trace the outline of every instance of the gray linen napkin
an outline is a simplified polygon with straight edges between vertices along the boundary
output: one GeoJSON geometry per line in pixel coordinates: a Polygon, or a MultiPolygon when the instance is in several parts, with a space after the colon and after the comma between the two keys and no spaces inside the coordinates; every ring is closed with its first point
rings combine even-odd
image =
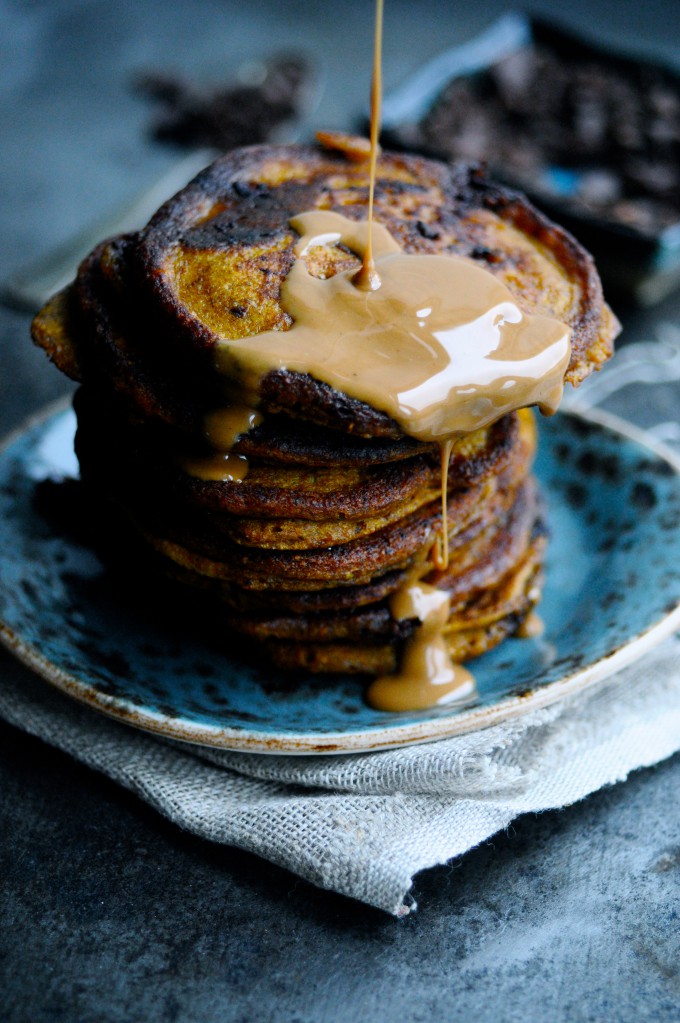
{"type": "Polygon", "coordinates": [[[621,781],[634,769],[655,764],[680,749],[680,638],[673,638],[632,666],[569,701],[475,733],[416,747],[364,755],[289,757],[223,752],[159,739],[106,718],[64,696],[7,658],[0,687],[0,716],[122,784],[180,826],[204,838],[252,851],[321,887],[332,889],[402,917],[416,907],[409,893],[415,873],[462,854],[505,827],[518,815],[567,805],[606,785],[621,781]]]}

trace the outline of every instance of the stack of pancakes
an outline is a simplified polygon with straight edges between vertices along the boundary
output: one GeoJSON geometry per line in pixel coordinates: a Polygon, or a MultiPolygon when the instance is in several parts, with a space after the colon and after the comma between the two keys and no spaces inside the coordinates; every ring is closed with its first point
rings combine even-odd
{"type": "MultiPolygon", "coordinates": [[[[192,467],[215,458],[205,436],[211,414],[239,398],[237,387],[214,368],[218,342],[292,327],[292,319],[280,302],[280,287],[296,258],[290,218],[309,209],[334,210],[353,220],[365,220],[369,165],[319,148],[254,146],[222,157],[161,209],[144,230],[103,243],[83,262],[75,283],[54,298],[34,320],[33,337],[64,372],[83,383],[75,403],[78,418],[77,451],[83,479],[114,513],[111,545],[134,552],[126,565],[130,580],[155,578],[182,611],[208,620],[231,648],[261,651],[282,668],[379,673],[395,671],[403,642],[419,627],[418,619],[398,620],[390,613],[390,596],[415,574],[451,594],[446,635],[454,660],[473,658],[517,630],[539,597],[545,536],[531,464],[536,442],[531,411],[514,412],[456,441],[447,472],[449,566],[434,568],[431,552],[442,523],[440,449],[405,436],[388,416],[308,375],[279,368],[261,380],[256,424],[236,438],[231,453],[247,471],[242,479],[206,479],[192,467]],[[132,531],[136,543],[118,543],[132,531]]],[[[384,154],[379,161],[374,214],[408,253],[453,253],[477,261],[506,284],[524,310],[552,315],[572,328],[572,355],[565,379],[576,384],[610,355],[617,324],[606,306],[592,261],[571,237],[541,216],[520,196],[492,185],[476,168],[453,167],[412,157],[384,154]]],[[[322,278],[360,266],[359,256],[340,244],[326,244],[304,255],[309,273],[322,278]]]]}

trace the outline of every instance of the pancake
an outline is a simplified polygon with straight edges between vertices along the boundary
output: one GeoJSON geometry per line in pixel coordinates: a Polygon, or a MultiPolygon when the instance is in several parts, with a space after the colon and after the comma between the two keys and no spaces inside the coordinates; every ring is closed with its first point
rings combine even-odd
{"type": "MultiPolygon", "coordinates": [[[[153,547],[181,565],[213,578],[232,580],[241,579],[243,589],[266,587],[275,579],[281,586],[296,588],[317,584],[329,585],[352,584],[368,581],[381,571],[408,566],[441,526],[441,507],[436,489],[425,490],[430,502],[408,514],[403,514],[394,522],[358,538],[331,546],[320,546],[313,535],[307,549],[251,547],[235,543],[228,532],[231,519],[225,515],[226,530],[204,515],[196,515],[167,500],[167,490],[152,484],[156,500],[147,497],[133,482],[131,495],[126,489],[109,457],[102,457],[102,449],[96,444],[93,458],[89,459],[79,443],[77,449],[84,479],[94,481],[131,514],[153,547]]],[[[492,515],[497,510],[491,496],[496,492],[507,493],[525,477],[533,455],[534,437],[525,415],[525,430],[515,430],[515,442],[503,470],[475,483],[457,487],[453,473],[448,498],[449,538],[480,514],[492,515]]],[[[244,490],[245,483],[233,485],[238,490],[244,490]]]]}
{"type": "MultiPolygon", "coordinates": [[[[195,620],[214,637],[237,633],[261,644],[272,662],[287,670],[298,668],[318,672],[354,672],[393,671],[400,646],[417,629],[417,621],[399,622],[391,616],[387,599],[403,581],[401,573],[387,572],[380,588],[380,580],[357,586],[358,574],[354,574],[349,598],[342,607],[337,588],[328,587],[329,573],[321,582],[316,605],[309,599],[312,580],[306,577],[301,602],[285,611],[287,593],[270,591],[250,566],[252,590],[233,584],[239,573],[233,573],[234,557],[221,564],[154,538],[145,538],[150,545],[184,566],[179,573],[168,569],[165,559],[142,565],[144,579],[159,578],[159,592],[168,580],[181,583],[174,605],[184,620],[195,620]],[[213,583],[224,585],[225,575],[233,588],[219,589],[213,583]],[[262,592],[269,607],[256,605],[262,592]],[[249,609],[243,595],[256,596],[249,609]],[[204,598],[185,595],[190,587],[204,598]]],[[[452,648],[467,658],[480,655],[515,630],[538,599],[538,579],[545,540],[535,483],[525,475],[519,485],[500,492],[495,501],[482,500],[467,519],[457,518],[450,536],[451,559],[447,571],[429,571],[425,579],[452,594],[452,612],[445,632],[452,648]]],[[[116,565],[125,586],[136,589],[140,565],[116,565]]],[[[297,585],[279,567],[275,575],[279,584],[297,585]]],[[[387,546],[381,537],[379,550],[387,546]]]]}
{"type": "MultiPolygon", "coordinates": [[[[467,613],[459,618],[455,611],[450,617],[445,632],[447,645],[453,659],[461,663],[480,656],[492,649],[509,636],[515,634],[538,600],[544,541],[538,539],[520,565],[503,580],[496,590],[485,594],[486,599],[467,608],[467,613]]],[[[276,665],[287,670],[302,669],[316,673],[331,673],[338,672],[381,675],[397,672],[400,646],[409,635],[406,629],[398,636],[391,635],[389,643],[345,643],[267,642],[267,652],[276,665]]],[[[419,626],[414,622],[413,631],[419,626]]]]}
{"type": "MultiPolygon", "coordinates": [[[[375,465],[370,463],[365,449],[363,462],[343,466],[340,456],[334,466],[292,466],[287,460],[279,462],[276,446],[261,459],[251,455],[249,474],[239,482],[199,480],[182,470],[182,456],[145,431],[117,421],[111,409],[89,400],[84,389],[75,399],[79,427],[75,447],[87,478],[103,476],[121,492],[130,491],[167,506],[167,493],[172,493],[172,508],[194,509],[210,516],[213,523],[241,543],[252,546],[277,547],[310,547],[336,543],[376,530],[434,500],[439,494],[441,468],[432,451],[420,445],[407,461],[400,450],[391,464],[384,464],[384,446],[375,465]]],[[[510,414],[490,427],[463,438],[452,447],[448,472],[450,489],[459,489],[499,473],[519,449],[519,418],[510,414]]],[[[327,439],[326,456],[330,461],[333,439],[327,439]]],[[[338,448],[344,450],[344,440],[339,437],[338,448]]]]}
{"type": "MultiPolygon", "coordinates": [[[[289,329],[292,321],[280,304],[280,287],[294,261],[293,247],[298,236],[287,221],[302,210],[331,209],[357,221],[365,216],[369,165],[350,163],[340,155],[301,147],[251,147],[222,157],[161,209],[143,232],[101,244],[81,266],[75,286],[56,303],[49,304],[33,323],[34,338],[66,373],[98,382],[145,417],[152,417],[190,432],[199,432],[206,411],[220,400],[210,356],[220,339],[249,337],[268,329],[289,329]],[[73,301],[79,313],[67,319],[61,311],[73,301]]],[[[450,253],[473,259],[506,284],[524,310],[556,316],[571,328],[572,348],[565,380],[576,385],[610,356],[617,323],[603,300],[599,279],[589,255],[567,234],[534,209],[524,197],[488,182],[478,168],[451,166],[414,157],[382,154],[376,186],[375,213],[407,253],[450,253]]],[[[402,432],[387,415],[306,375],[277,369],[261,381],[260,408],[366,437],[400,438],[402,432]]],[[[308,267],[324,279],[361,261],[343,246],[325,248],[324,258],[308,256],[308,267]]]]}
{"type": "MultiPolygon", "coordinates": [[[[300,236],[290,223],[302,211],[332,211],[353,223],[365,220],[369,166],[318,148],[267,146],[238,150],[221,158],[160,209],[144,230],[102,242],[80,266],[76,281],[44,307],[33,323],[33,338],[65,373],[83,384],[74,401],[79,426],[75,443],[83,481],[100,510],[99,547],[116,572],[123,593],[157,592],[164,605],[227,648],[263,657],[286,671],[395,673],[404,649],[423,629],[418,615],[398,615],[394,601],[415,581],[445,597],[448,611],[441,632],[455,660],[475,658],[516,632],[539,599],[546,539],[541,501],[531,470],[537,440],[531,410],[501,411],[453,437],[447,446],[410,435],[391,414],[313,374],[282,366],[265,371],[258,380],[255,409],[241,409],[253,399],[236,373],[218,371],[216,359],[225,342],[296,329],[281,289],[301,260],[311,278],[324,281],[359,270],[362,254],[332,238],[295,253],[300,236]],[[249,417],[221,449],[209,425],[225,409],[249,417]]],[[[539,213],[521,196],[490,183],[477,167],[449,166],[411,156],[382,154],[376,183],[375,216],[404,254],[457,256],[482,267],[508,288],[523,314],[547,316],[568,326],[572,338],[559,374],[575,385],[610,356],[617,323],[605,303],[591,258],[570,236],[539,213]]]]}

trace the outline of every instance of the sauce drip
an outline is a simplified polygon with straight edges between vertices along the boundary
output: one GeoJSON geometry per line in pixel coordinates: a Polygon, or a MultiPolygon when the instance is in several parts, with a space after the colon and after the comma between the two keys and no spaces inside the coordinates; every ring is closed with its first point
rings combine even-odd
{"type": "Polygon", "coordinates": [[[465,700],[475,693],[474,678],[466,668],[453,662],[447,648],[444,628],[449,616],[450,598],[445,592],[416,579],[405,584],[397,590],[390,602],[391,614],[398,620],[417,618],[422,622],[404,648],[398,673],[377,678],[368,688],[367,701],[376,709],[393,712],[414,711],[465,700]]]}
{"type": "Polygon", "coordinates": [[[204,481],[234,482],[240,482],[246,477],[249,467],[247,457],[230,452],[216,452],[208,456],[186,458],[182,460],[181,464],[184,471],[193,476],[204,481]]]}
{"type": "Polygon", "coordinates": [[[238,437],[246,433],[264,421],[262,415],[255,409],[245,405],[234,405],[216,409],[206,415],[204,422],[204,435],[213,449],[224,452],[232,449],[238,437]]]}
{"type": "MultiPolygon", "coordinates": [[[[429,555],[439,570],[448,566],[447,490],[451,447],[458,437],[489,425],[510,411],[537,404],[545,414],[555,413],[561,399],[564,375],[570,358],[570,329],[555,319],[523,313],[509,290],[498,279],[469,260],[449,254],[406,254],[384,226],[373,221],[381,100],[381,55],[383,0],[377,0],[371,99],[370,176],[367,221],[357,222],[331,211],[312,210],[293,217],[289,224],[300,236],[295,251],[297,258],[281,289],[281,304],[295,321],[289,331],[267,331],[249,338],[219,342],[216,357],[218,371],[242,386],[247,400],[256,405],[261,381],[271,370],[282,369],[307,374],[389,415],[407,435],[440,445],[442,526],[429,555]],[[362,259],[361,268],[323,279],[309,275],[303,258],[310,248],[343,243],[362,259]]],[[[473,675],[450,658],[444,630],[450,614],[450,597],[444,592],[414,576],[399,588],[389,603],[395,620],[418,619],[420,624],[403,649],[399,671],[374,680],[367,693],[369,704],[383,711],[413,711],[470,698],[476,690],[473,675]]]]}
{"type": "Polygon", "coordinates": [[[263,416],[256,410],[248,406],[238,404],[214,410],[206,415],[204,422],[204,435],[213,450],[212,454],[200,457],[185,458],[182,462],[183,470],[197,478],[205,481],[240,482],[248,475],[249,464],[246,456],[233,453],[232,449],[238,437],[247,432],[262,422],[263,416]]]}
{"type": "Polygon", "coordinates": [[[382,45],[383,0],[376,0],[373,69],[371,93],[370,136],[370,167],[368,217],[368,236],[361,268],[352,278],[354,285],[362,290],[375,291],[380,287],[381,283],[373,255],[373,221],[374,199],[381,115],[382,93],[382,71],[381,67],[382,45]]]}
{"type": "Polygon", "coordinates": [[[449,563],[448,507],[448,481],[449,463],[454,441],[451,439],[439,442],[441,470],[441,528],[433,546],[432,555],[434,566],[438,569],[443,570],[447,568],[449,563]]]}

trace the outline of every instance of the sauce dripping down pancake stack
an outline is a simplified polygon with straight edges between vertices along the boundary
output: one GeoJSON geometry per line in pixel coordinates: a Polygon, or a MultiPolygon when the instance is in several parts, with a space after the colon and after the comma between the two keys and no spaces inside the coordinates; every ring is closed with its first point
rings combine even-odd
{"type": "MultiPolygon", "coordinates": [[[[558,322],[554,346],[567,327],[571,345],[541,391],[524,390],[520,372],[506,368],[486,389],[460,399],[454,421],[436,414],[424,428],[392,401],[410,387],[391,385],[395,377],[377,334],[367,346],[354,328],[344,333],[343,316],[327,302],[330,349],[319,346],[319,322],[295,302],[343,286],[362,267],[370,160],[318,147],[252,147],[225,155],[160,210],[143,231],[105,242],[84,262],[73,285],[50,301],[34,321],[33,336],[63,371],[83,383],[76,402],[79,424],[77,447],[83,479],[115,513],[105,541],[125,556],[131,589],[139,578],[157,578],[182,614],[198,614],[225,647],[265,656],[283,668],[393,675],[421,628],[422,606],[400,598],[415,587],[429,599],[439,589],[448,601],[445,618],[434,630],[453,662],[467,661],[518,630],[539,598],[544,539],[537,490],[529,469],[536,441],[530,412],[512,409],[538,401],[551,410],[563,380],[576,384],[610,356],[617,323],[606,306],[592,261],[571,237],[534,210],[524,198],[487,182],[478,169],[382,153],[375,182],[375,260],[382,288],[357,292],[365,304],[405,289],[398,266],[423,265],[436,286],[425,305],[402,293],[408,313],[427,324],[442,294],[437,257],[445,257],[510,302],[528,324],[532,315],[558,322]],[[310,343],[298,362],[290,353],[306,331],[310,343]],[[434,556],[445,509],[447,541],[434,556]],[[385,361],[382,399],[376,357],[385,361]],[[442,502],[442,450],[448,473],[442,502]]],[[[459,391],[481,386],[469,367],[481,361],[475,334],[468,336],[470,363],[462,361],[459,346],[450,357],[459,391]]],[[[383,706],[416,707],[434,698],[414,693],[373,697],[383,706]]],[[[422,348],[432,340],[415,329],[405,338],[422,348]]],[[[442,371],[440,350],[423,384],[442,371]]]]}

